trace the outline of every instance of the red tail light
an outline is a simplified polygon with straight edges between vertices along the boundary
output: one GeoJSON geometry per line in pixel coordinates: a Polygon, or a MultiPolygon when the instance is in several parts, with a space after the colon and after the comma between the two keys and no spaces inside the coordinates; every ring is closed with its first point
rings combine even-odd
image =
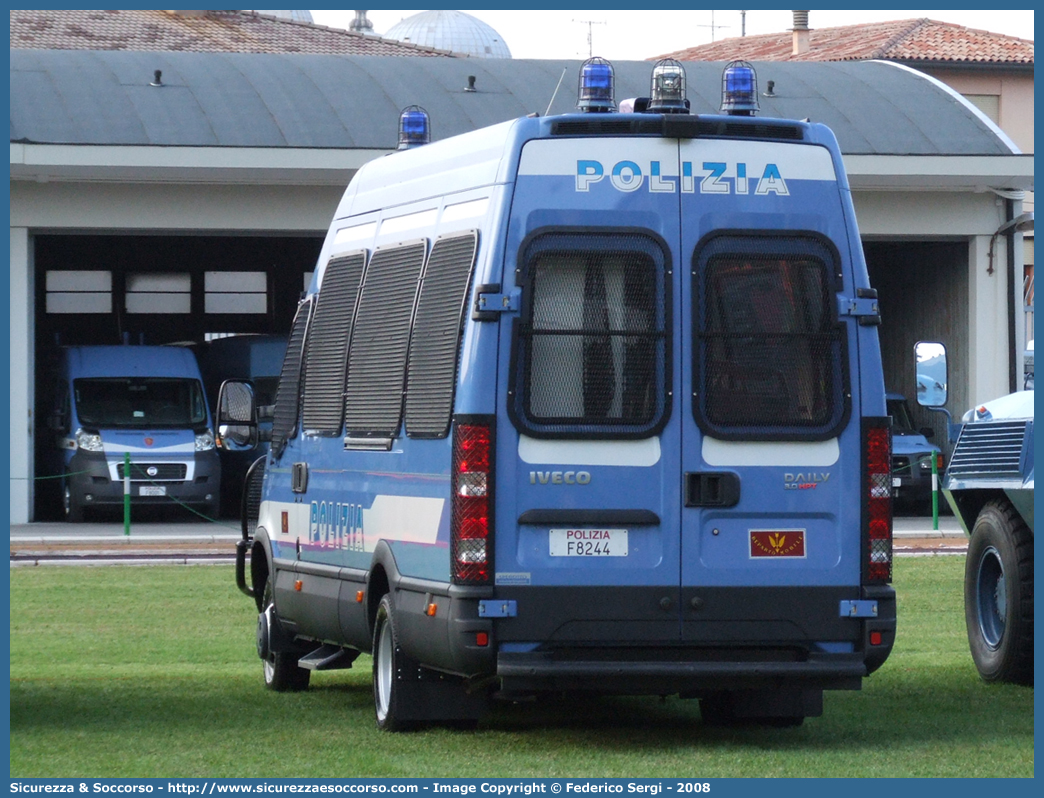
{"type": "Polygon", "coordinates": [[[863,503],[863,583],[886,583],[891,581],[892,561],[892,495],[891,472],[891,439],[890,418],[864,419],[863,437],[864,459],[863,503]]]}
{"type": "Polygon", "coordinates": [[[492,531],[492,425],[488,422],[480,423],[459,419],[454,427],[453,452],[451,536],[452,573],[453,582],[459,584],[489,584],[490,578],[492,531]]]}

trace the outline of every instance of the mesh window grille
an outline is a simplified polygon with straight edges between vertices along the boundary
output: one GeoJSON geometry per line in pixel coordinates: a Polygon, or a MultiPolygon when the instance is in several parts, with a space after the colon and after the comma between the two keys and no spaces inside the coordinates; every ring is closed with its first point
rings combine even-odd
{"type": "Polygon", "coordinates": [[[833,256],[816,239],[738,238],[714,239],[702,254],[697,271],[698,321],[696,328],[695,417],[704,431],[718,438],[745,438],[808,439],[833,435],[845,416],[842,328],[836,322],[832,303],[833,256]]]}
{"type": "Polygon", "coordinates": [[[477,231],[470,231],[465,234],[441,239],[434,244],[424,272],[410,344],[405,405],[406,433],[412,437],[439,438],[448,435],[459,355],[460,337],[470,279],[477,249],[477,231]]]}
{"type": "Polygon", "coordinates": [[[273,423],[271,449],[275,460],[280,458],[288,442],[296,433],[299,410],[301,369],[303,344],[312,304],[309,299],[300,304],[294,319],[276,393],[276,397],[273,423]]]}
{"type": "Polygon", "coordinates": [[[348,436],[369,437],[393,437],[398,434],[401,423],[406,360],[415,299],[427,247],[426,239],[374,251],[365,274],[349,350],[346,388],[345,426],[348,436]]]}
{"type": "Polygon", "coordinates": [[[668,307],[664,251],[655,240],[642,235],[617,233],[568,234],[552,233],[537,238],[526,250],[523,277],[527,300],[524,320],[519,329],[520,385],[515,394],[522,405],[514,415],[526,432],[539,437],[568,437],[592,434],[614,437],[643,437],[653,434],[667,413],[667,351],[668,307]]]}
{"type": "Polygon", "coordinates": [[[342,426],[347,351],[359,287],[365,264],[365,250],[333,259],[326,266],[305,351],[302,422],[304,431],[338,435],[342,426]]]}

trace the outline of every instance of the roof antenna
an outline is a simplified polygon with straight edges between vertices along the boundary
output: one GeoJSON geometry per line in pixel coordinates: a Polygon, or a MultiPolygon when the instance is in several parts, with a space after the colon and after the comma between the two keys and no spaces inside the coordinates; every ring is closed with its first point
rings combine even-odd
{"type": "Polygon", "coordinates": [[[159,87],[163,85],[162,80],[162,71],[158,69],[154,71],[154,80],[149,84],[155,87],[159,87]]]}
{"type": "Polygon", "coordinates": [[[546,110],[544,116],[548,115],[551,107],[563,80],[567,70],[567,68],[563,68],[562,74],[557,85],[546,110]]]}

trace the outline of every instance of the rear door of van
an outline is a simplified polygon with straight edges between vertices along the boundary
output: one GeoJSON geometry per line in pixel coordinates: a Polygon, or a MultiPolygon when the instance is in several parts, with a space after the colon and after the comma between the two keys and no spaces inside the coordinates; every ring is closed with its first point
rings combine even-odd
{"type": "Polygon", "coordinates": [[[495,578],[497,597],[518,597],[518,615],[498,624],[499,639],[508,645],[602,643],[678,640],[681,548],[679,486],[682,424],[677,351],[682,346],[677,306],[679,225],[678,142],[670,139],[562,139],[528,141],[522,152],[506,242],[505,289],[521,291],[521,312],[502,329],[497,451],[495,578]]]}
{"type": "Polygon", "coordinates": [[[839,600],[857,598],[860,579],[860,438],[857,397],[849,382],[858,348],[851,319],[839,319],[837,294],[844,287],[848,242],[839,191],[828,149],[805,145],[726,140],[602,137],[529,141],[522,151],[507,240],[505,276],[521,291],[520,312],[501,344],[501,413],[497,423],[496,596],[517,599],[517,613],[497,625],[504,651],[529,651],[538,646],[640,646],[647,643],[824,647],[830,651],[854,651],[856,628],[839,618],[839,600]]]}
{"type": "Polygon", "coordinates": [[[774,142],[694,139],[680,142],[682,173],[695,175],[681,193],[683,278],[681,287],[682,371],[677,412],[681,426],[681,595],[683,640],[704,643],[760,643],[771,648],[821,643],[832,651],[849,650],[858,628],[839,617],[840,601],[857,598],[860,579],[860,433],[858,395],[850,385],[858,354],[854,320],[839,318],[838,293],[851,288],[852,269],[842,258],[849,248],[840,194],[829,151],[824,147],[774,142]]]}

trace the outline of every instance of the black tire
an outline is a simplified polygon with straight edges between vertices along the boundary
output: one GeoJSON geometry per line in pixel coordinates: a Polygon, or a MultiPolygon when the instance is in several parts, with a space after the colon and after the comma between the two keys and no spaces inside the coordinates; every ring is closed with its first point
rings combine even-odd
{"type": "Polygon", "coordinates": [[[1033,685],[1033,535],[1012,505],[1005,498],[988,502],[980,512],[973,527],[966,560],[965,587],[965,612],[970,651],[982,680],[1033,685]]]}
{"type": "Polygon", "coordinates": [[[66,477],[63,487],[63,498],[64,518],[66,522],[75,523],[81,523],[84,519],[84,511],[82,506],[73,494],[66,477]]]}
{"type": "MultiPolygon", "coordinates": [[[[311,671],[298,666],[299,652],[291,651],[275,651],[269,650],[268,655],[262,658],[263,674],[265,685],[268,689],[278,692],[296,692],[306,690],[309,684],[311,671]]],[[[274,590],[272,586],[272,578],[266,579],[262,603],[262,615],[271,610],[273,616],[271,622],[278,623],[274,615],[274,590]]]]}
{"type": "Polygon", "coordinates": [[[375,620],[372,652],[373,664],[373,688],[376,724],[379,730],[391,732],[407,731],[416,727],[415,721],[405,721],[403,710],[404,690],[400,681],[403,675],[417,666],[405,656],[399,647],[393,607],[390,596],[386,595],[381,598],[375,620]]]}

